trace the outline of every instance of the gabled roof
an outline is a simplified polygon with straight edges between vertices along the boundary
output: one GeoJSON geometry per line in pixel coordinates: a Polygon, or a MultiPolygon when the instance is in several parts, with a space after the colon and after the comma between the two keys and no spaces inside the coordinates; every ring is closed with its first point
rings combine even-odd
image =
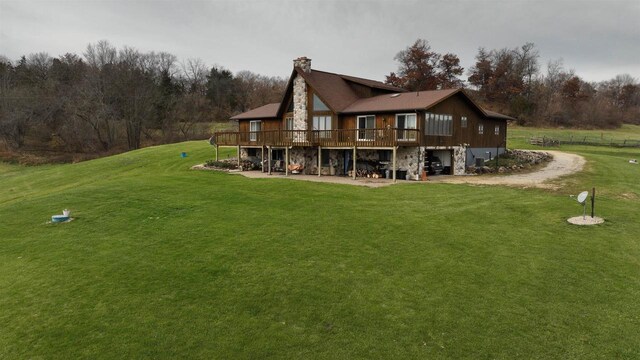
{"type": "Polygon", "coordinates": [[[278,110],[280,106],[280,103],[271,103],[251,110],[231,117],[232,120],[262,119],[273,118],[278,118],[278,110]]]}
{"type": "Polygon", "coordinates": [[[337,113],[343,112],[344,109],[359,99],[357,95],[348,83],[350,82],[373,88],[391,92],[404,92],[406,90],[377,81],[322,71],[311,69],[311,72],[306,72],[299,68],[294,68],[288,83],[278,114],[282,115],[287,105],[283,102],[291,96],[293,85],[293,81],[296,75],[300,75],[316,92],[323,102],[333,111],[337,113]]]}
{"type": "Polygon", "coordinates": [[[286,100],[293,94],[293,82],[297,74],[301,76],[315,91],[322,101],[335,113],[364,113],[425,110],[456,94],[460,93],[475,108],[486,117],[495,119],[508,120],[514,120],[514,118],[491,111],[485,110],[477,104],[461,89],[435,90],[430,91],[408,92],[403,89],[377,81],[322,71],[313,70],[306,72],[297,67],[292,71],[282,102],[269,104],[232,117],[231,120],[265,119],[281,117],[287,106],[286,100]],[[380,95],[368,98],[359,98],[349,82],[389,92],[389,94],[380,95]]]}
{"type": "Polygon", "coordinates": [[[314,70],[312,70],[308,73],[298,68],[296,68],[297,73],[304,78],[309,85],[315,90],[317,94],[329,108],[335,112],[341,112],[348,106],[359,99],[354,91],[340,75],[331,73],[314,70]]]}
{"type": "Polygon", "coordinates": [[[483,109],[478,105],[465,93],[463,89],[447,89],[445,90],[437,90],[388,94],[358,100],[343,110],[343,113],[360,113],[387,112],[426,110],[434,106],[452,96],[460,94],[475,108],[483,115],[490,118],[509,120],[514,120],[514,118],[494,112],[483,109]]]}

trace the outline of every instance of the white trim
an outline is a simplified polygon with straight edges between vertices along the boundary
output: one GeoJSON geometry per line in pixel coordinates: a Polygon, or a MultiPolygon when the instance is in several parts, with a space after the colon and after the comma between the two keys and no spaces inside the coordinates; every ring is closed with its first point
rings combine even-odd
{"type": "Polygon", "coordinates": [[[261,131],[261,120],[254,120],[250,121],[250,127],[249,131],[250,131],[249,141],[257,141],[257,131],[261,131]],[[253,128],[253,124],[257,124],[255,123],[259,124],[259,129],[255,130],[253,128]]]}
{"type": "Polygon", "coordinates": [[[401,135],[401,129],[398,128],[398,117],[401,116],[405,116],[405,127],[403,130],[409,129],[416,130],[418,129],[418,120],[417,113],[400,113],[395,115],[395,126],[398,132],[398,136],[397,136],[399,141],[414,141],[418,139],[410,139],[406,136],[404,136],[404,131],[402,132],[403,136],[401,138],[400,133],[401,135]],[[406,126],[406,116],[409,115],[413,115],[414,117],[414,127],[410,128],[406,126]]]}
{"type": "MultiPolygon", "coordinates": [[[[362,139],[361,134],[360,130],[367,130],[370,129],[372,132],[376,127],[376,116],[374,115],[358,115],[356,118],[357,137],[358,142],[359,141],[372,141],[375,139],[373,138],[366,138],[367,132],[367,131],[362,132],[366,136],[362,139]],[[365,128],[360,128],[360,124],[359,121],[361,118],[365,118],[365,125],[366,127],[366,118],[368,118],[369,117],[373,117],[373,128],[369,128],[365,127],[365,128]]],[[[375,138],[375,133],[374,136],[375,138]]]]}
{"type": "Polygon", "coordinates": [[[320,138],[331,138],[331,133],[333,122],[333,115],[312,115],[312,130],[317,131],[320,138]],[[316,128],[316,118],[318,121],[318,126],[321,118],[322,120],[322,124],[324,127],[324,129],[320,129],[316,128]],[[327,124],[329,125],[327,129],[327,124]],[[328,119],[328,124],[327,122],[328,119]]]}

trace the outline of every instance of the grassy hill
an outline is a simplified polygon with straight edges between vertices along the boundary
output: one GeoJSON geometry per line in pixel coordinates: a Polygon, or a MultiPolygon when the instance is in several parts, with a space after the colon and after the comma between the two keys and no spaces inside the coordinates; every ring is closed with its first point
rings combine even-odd
{"type": "Polygon", "coordinates": [[[206,142],[190,142],[150,148],[77,164],[31,167],[0,164],[0,358],[284,358],[473,358],[640,358],[640,216],[640,166],[628,164],[628,158],[640,158],[638,149],[564,147],[585,156],[590,163],[583,173],[564,180],[567,186],[557,192],[429,183],[371,189],[350,186],[271,179],[252,179],[221,173],[189,170],[190,166],[214,157],[206,142]],[[569,226],[565,219],[581,213],[581,207],[567,196],[594,186],[598,187],[597,214],[608,220],[604,225],[588,228],[569,226]],[[46,221],[64,208],[72,209],[75,222],[53,226],[46,221]]]}

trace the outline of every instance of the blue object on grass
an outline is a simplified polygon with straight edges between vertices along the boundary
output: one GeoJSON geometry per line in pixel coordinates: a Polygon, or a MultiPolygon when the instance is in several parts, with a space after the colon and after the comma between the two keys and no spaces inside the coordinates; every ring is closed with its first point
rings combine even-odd
{"type": "Polygon", "coordinates": [[[187,153],[186,152],[182,152],[181,155],[182,158],[186,158],[187,157],[187,153]]]}
{"type": "Polygon", "coordinates": [[[53,215],[51,218],[52,223],[57,223],[64,222],[69,220],[69,216],[61,215],[53,215]]]}

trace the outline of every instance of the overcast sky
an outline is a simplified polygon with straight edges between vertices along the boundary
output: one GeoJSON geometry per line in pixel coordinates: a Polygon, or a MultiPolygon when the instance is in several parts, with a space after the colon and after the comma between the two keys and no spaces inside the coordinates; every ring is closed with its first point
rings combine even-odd
{"type": "Polygon", "coordinates": [[[116,1],[58,1],[0,0],[0,54],[14,60],[25,54],[43,51],[55,56],[68,52],[81,54],[88,44],[105,38],[119,48],[126,45],[145,51],[166,51],[177,55],[179,59],[200,58],[208,65],[221,65],[233,71],[248,70],[262,74],[288,77],[292,68],[292,59],[303,55],[312,59],[312,68],[380,80],[398,67],[393,59],[395,54],[419,38],[428,40],[436,52],[452,52],[459,56],[465,69],[471,67],[479,46],[489,49],[518,47],[527,42],[536,43],[543,70],[548,60],[563,58],[565,66],[589,81],[606,80],[624,72],[640,79],[640,0],[618,1],[393,1],[371,0],[313,1],[306,0],[290,1],[154,1],[150,0],[116,1]]]}

